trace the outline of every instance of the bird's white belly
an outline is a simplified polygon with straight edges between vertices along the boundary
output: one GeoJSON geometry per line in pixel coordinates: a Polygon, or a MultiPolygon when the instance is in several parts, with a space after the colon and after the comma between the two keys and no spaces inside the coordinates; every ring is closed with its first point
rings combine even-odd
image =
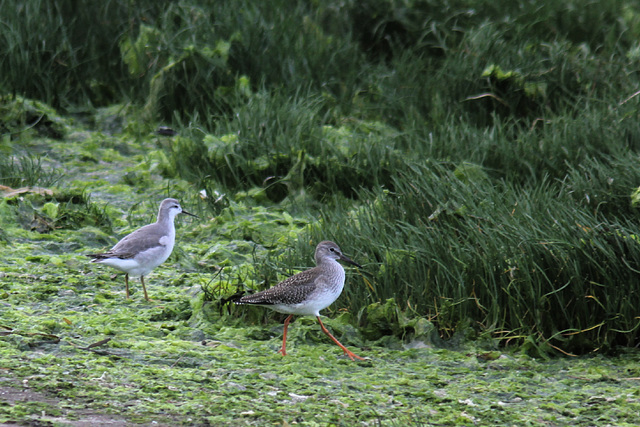
{"type": "Polygon", "coordinates": [[[106,265],[127,273],[133,275],[141,275],[138,271],[140,270],[140,266],[139,262],[134,259],[107,258],[95,262],[106,265]]]}
{"type": "Polygon", "coordinates": [[[278,304],[270,305],[269,307],[274,310],[281,313],[301,315],[308,315],[319,316],[319,311],[322,310],[332,304],[339,296],[342,290],[342,286],[338,289],[322,292],[323,293],[318,292],[310,298],[303,302],[296,304],[278,304]]]}
{"type": "Polygon", "coordinates": [[[160,246],[140,253],[133,258],[129,259],[109,258],[98,261],[99,263],[104,264],[122,271],[134,276],[144,276],[150,273],[155,268],[167,260],[171,253],[172,247],[160,246]]]}

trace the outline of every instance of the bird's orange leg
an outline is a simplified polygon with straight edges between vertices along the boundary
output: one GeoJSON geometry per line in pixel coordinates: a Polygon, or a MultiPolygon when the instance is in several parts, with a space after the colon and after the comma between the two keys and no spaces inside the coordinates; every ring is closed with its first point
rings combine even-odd
{"type": "Polygon", "coordinates": [[[322,322],[319,316],[316,317],[319,322],[323,332],[331,338],[337,345],[343,349],[344,353],[352,359],[353,361],[355,357],[356,358],[360,360],[365,360],[365,359],[361,357],[356,355],[340,343],[326,328],[322,322]]]}
{"type": "Polygon", "coordinates": [[[285,319],[284,323],[283,340],[282,346],[278,353],[282,353],[283,356],[287,355],[286,354],[286,344],[287,332],[288,326],[293,316],[293,314],[291,314],[285,319]]]}

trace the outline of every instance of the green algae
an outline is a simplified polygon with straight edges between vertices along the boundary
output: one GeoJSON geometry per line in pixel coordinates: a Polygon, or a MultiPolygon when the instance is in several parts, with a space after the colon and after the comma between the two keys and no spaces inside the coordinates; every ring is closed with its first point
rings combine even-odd
{"type": "Polygon", "coordinates": [[[67,175],[55,186],[52,198],[30,195],[0,202],[0,222],[8,238],[0,244],[0,423],[67,425],[90,416],[132,424],[185,425],[248,425],[283,424],[324,425],[440,425],[637,424],[640,411],[639,370],[640,353],[631,348],[614,357],[599,356],[538,360],[519,353],[480,348],[461,337],[449,340],[445,349],[432,324],[422,317],[408,318],[390,301],[371,304],[362,314],[328,308],[324,323],[348,348],[368,360],[352,362],[321,331],[315,318],[297,317],[289,329],[287,357],[279,356],[283,326],[264,309],[222,306],[222,298],[240,289],[266,287],[294,271],[282,271],[293,263],[284,248],[314,219],[306,215],[294,215],[277,206],[256,206],[264,196],[254,189],[232,198],[214,219],[202,208],[196,191],[183,181],[165,181],[143,153],[155,149],[154,137],[136,139],[120,149],[128,135],[104,135],[82,128],[70,128],[64,133],[75,136],[76,146],[49,139],[26,141],[28,146],[52,146],[49,163],[64,167],[67,175]],[[132,299],[124,300],[124,277],[109,269],[89,263],[84,254],[109,247],[121,236],[154,218],[158,200],[174,192],[184,196],[186,208],[201,215],[201,221],[178,221],[177,249],[168,261],[150,274],[146,282],[152,301],[143,300],[138,279],[131,279],[132,299]],[[38,212],[55,221],[67,211],[69,220],[44,232],[30,229],[26,220],[38,212]],[[88,160],[83,151],[90,152],[98,162],[88,160]],[[139,185],[149,186],[142,197],[139,185]],[[355,329],[356,319],[366,326],[355,329]]]}
{"type": "MultiPolygon", "coordinates": [[[[63,358],[45,355],[31,360],[31,364],[40,363],[52,366],[44,377],[42,370],[20,369],[31,386],[40,391],[55,390],[57,395],[108,413],[119,411],[133,422],[168,421],[157,414],[173,415],[175,424],[187,425],[193,422],[193,417],[212,424],[331,423],[349,424],[385,420],[415,424],[436,423],[450,425],[475,421],[482,424],[566,423],[604,421],[632,424],[636,419],[640,400],[633,384],[595,378],[591,380],[579,376],[587,360],[546,364],[523,358],[504,356],[495,361],[482,363],[474,356],[443,350],[390,351],[377,348],[369,352],[372,361],[356,364],[335,354],[331,344],[296,345],[296,354],[282,358],[271,349],[244,342],[241,349],[227,345],[209,346],[193,343],[171,346],[164,342],[153,341],[147,346],[133,346],[119,359],[94,356],[80,363],[81,355],[67,355],[63,358]],[[79,380],[73,375],[87,370],[89,366],[95,378],[79,380]],[[606,404],[606,411],[597,411],[594,407],[606,404]],[[564,380],[550,374],[560,371],[564,380]]],[[[620,373],[619,366],[608,364],[604,369],[613,374],[620,373]]]]}
{"type": "MultiPolygon", "coordinates": [[[[30,333],[56,333],[63,339],[58,343],[47,343],[37,336],[22,345],[7,339],[0,339],[3,371],[0,385],[32,389],[67,402],[60,411],[68,420],[83,407],[99,413],[123,416],[133,423],[159,422],[168,425],[187,425],[206,422],[221,425],[278,423],[337,424],[371,423],[377,420],[414,424],[534,424],[545,422],[554,424],[607,422],[621,425],[633,423],[640,408],[640,394],[631,374],[640,357],[635,351],[616,358],[593,357],[539,361],[523,356],[504,354],[488,359],[478,354],[432,348],[390,350],[381,346],[356,350],[371,360],[355,363],[341,355],[341,351],[320,333],[315,319],[299,318],[291,325],[289,355],[284,358],[276,353],[281,337],[281,325],[265,325],[256,329],[267,332],[258,341],[245,325],[224,316],[201,330],[197,338],[190,319],[181,319],[191,303],[178,288],[158,304],[114,299],[81,310],[82,294],[66,295],[64,302],[51,297],[46,312],[37,304],[27,304],[27,295],[17,307],[25,308],[2,322],[24,327],[23,339],[30,333]],[[108,335],[113,339],[93,352],[80,349],[108,335]]],[[[43,421],[56,415],[45,405],[15,403],[0,413],[0,421],[25,420],[24,416],[43,421]]],[[[326,326],[338,334],[342,320],[326,319],[326,326]]],[[[158,273],[158,281],[169,277],[165,270],[158,273]]],[[[340,336],[348,346],[353,342],[340,336]]]]}

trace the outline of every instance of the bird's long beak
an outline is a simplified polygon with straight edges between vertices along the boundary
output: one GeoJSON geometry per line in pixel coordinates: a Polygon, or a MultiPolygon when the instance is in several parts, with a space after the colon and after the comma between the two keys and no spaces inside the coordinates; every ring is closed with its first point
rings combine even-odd
{"type": "Polygon", "coordinates": [[[363,267],[349,258],[342,254],[341,253],[339,260],[350,264],[355,266],[359,268],[363,268],[363,267]]]}
{"type": "Polygon", "coordinates": [[[184,214],[200,219],[197,215],[195,215],[184,210],[183,209],[181,213],[184,214]]]}

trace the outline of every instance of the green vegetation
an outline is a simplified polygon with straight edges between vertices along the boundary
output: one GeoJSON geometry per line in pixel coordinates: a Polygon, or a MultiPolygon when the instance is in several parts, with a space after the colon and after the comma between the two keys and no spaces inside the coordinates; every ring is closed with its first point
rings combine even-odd
{"type": "Polygon", "coordinates": [[[190,424],[195,418],[216,425],[240,423],[398,424],[637,423],[637,348],[640,343],[640,239],[637,226],[640,188],[640,7],[631,0],[502,2],[484,0],[346,1],[114,1],[77,6],[75,1],[0,2],[0,175],[0,386],[17,394],[21,380],[28,382],[33,403],[0,406],[0,421],[62,423],[90,415],[141,423],[190,424]],[[324,340],[313,319],[297,319],[292,326],[292,354],[285,361],[271,353],[278,347],[281,316],[268,310],[223,304],[233,293],[265,288],[310,265],[316,242],[334,239],[364,270],[349,269],[346,291],[327,311],[329,326],[340,340],[372,360],[357,365],[336,357],[340,352],[324,340]],[[82,254],[110,247],[119,237],[154,219],[159,200],[176,196],[203,221],[179,223],[178,245],[169,261],[149,277],[152,305],[122,300],[122,278],[88,263],[82,254]],[[153,133],[160,124],[177,130],[175,137],[153,133]],[[566,356],[543,365],[526,357],[566,356]],[[295,407],[290,416],[282,413],[286,401],[295,407]]]}

